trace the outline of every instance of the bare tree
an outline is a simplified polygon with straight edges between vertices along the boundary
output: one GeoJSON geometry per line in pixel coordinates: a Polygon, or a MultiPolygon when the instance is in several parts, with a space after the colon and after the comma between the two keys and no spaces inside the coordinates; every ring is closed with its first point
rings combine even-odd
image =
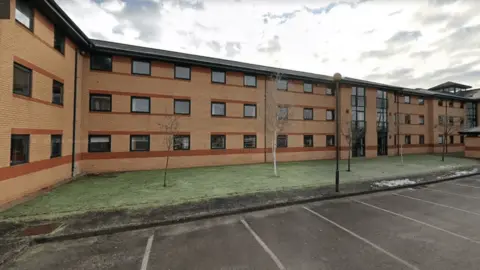
{"type": "Polygon", "coordinates": [[[158,124],[161,130],[165,135],[164,140],[164,145],[167,150],[165,166],[164,173],[164,187],[167,187],[167,174],[169,162],[170,153],[172,149],[174,146],[174,135],[177,130],[178,126],[178,120],[176,116],[174,115],[168,115],[170,116],[166,116],[165,121],[162,123],[158,124]]]}
{"type": "Polygon", "coordinates": [[[352,125],[351,121],[346,121],[342,126],[341,130],[341,134],[345,139],[347,141],[348,147],[348,160],[347,171],[350,172],[350,162],[352,154],[352,125]]]}
{"type": "Polygon", "coordinates": [[[445,159],[445,155],[447,152],[447,138],[452,135],[456,134],[461,130],[463,122],[461,117],[455,117],[451,116],[447,118],[445,115],[441,115],[443,116],[439,116],[439,122],[434,128],[441,134],[443,138],[442,151],[442,161],[446,160],[445,159]]]}
{"type": "Polygon", "coordinates": [[[272,144],[272,151],[273,165],[274,175],[278,177],[277,166],[277,159],[276,155],[277,149],[277,137],[285,128],[288,123],[289,116],[291,116],[291,112],[288,105],[283,105],[278,102],[277,98],[278,94],[277,85],[282,82],[282,74],[276,73],[269,78],[276,83],[274,87],[267,87],[265,96],[266,102],[266,117],[267,131],[271,134],[272,144]]]}
{"type": "Polygon", "coordinates": [[[404,141],[402,141],[400,136],[401,134],[401,126],[402,122],[401,121],[400,114],[398,111],[393,113],[392,117],[393,119],[388,124],[389,134],[394,134],[394,138],[395,144],[397,146],[398,156],[399,154],[401,158],[401,162],[402,166],[404,164],[403,153],[403,145],[404,141]]]}

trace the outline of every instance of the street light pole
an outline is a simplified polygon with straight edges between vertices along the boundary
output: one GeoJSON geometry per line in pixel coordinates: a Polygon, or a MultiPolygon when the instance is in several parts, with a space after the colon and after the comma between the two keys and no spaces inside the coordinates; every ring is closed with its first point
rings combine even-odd
{"type": "Polygon", "coordinates": [[[336,162],[335,183],[335,191],[339,193],[339,170],[340,148],[340,91],[339,84],[342,77],[340,73],[335,73],[333,77],[333,79],[335,83],[335,88],[336,106],[335,110],[336,132],[335,136],[336,154],[336,162]]]}

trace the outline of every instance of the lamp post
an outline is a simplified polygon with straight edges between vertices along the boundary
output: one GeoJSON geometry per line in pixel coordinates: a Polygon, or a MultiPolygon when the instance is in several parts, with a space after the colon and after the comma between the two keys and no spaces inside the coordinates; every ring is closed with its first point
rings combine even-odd
{"type": "Polygon", "coordinates": [[[339,193],[339,170],[340,148],[340,91],[339,84],[343,76],[339,73],[335,73],[333,77],[333,81],[335,82],[335,91],[336,105],[335,110],[336,132],[335,136],[336,154],[336,162],[335,183],[335,191],[339,193]]]}

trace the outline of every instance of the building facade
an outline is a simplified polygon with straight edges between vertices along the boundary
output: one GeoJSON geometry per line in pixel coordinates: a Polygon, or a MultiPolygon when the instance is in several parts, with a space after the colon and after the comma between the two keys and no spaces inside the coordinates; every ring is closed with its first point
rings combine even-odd
{"type": "Polygon", "coordinates": [[[448,152],[465,151],[463,137],[457,132],[460,128],[477,126],[478,113],[476,99],[456,94],[470,88],[464,85],[447,83],[428,90],[410,89],[345,77],[336,85],[330,76],[294,71],[89,39],[52,0],[10,0],[10,18],[0,19],[0,127],[0,206],[51,187],[78,174],[157,169],[164,168],[168,154],[171,168],[271,162],[272,148],[276,143],[278,161],[291,161],[335,158],[335,136],[340,136],[341,158],[347,158],[351,147],[353,156],[370,158],[385,155],[440,152],[444,147],[439,143],[448,142],[448,152]],[[335,128],[338,120],[341,132],[336,135],[335,128]],[[173,143],[169,149],[168,140],[172,135],[173,143]],[[279,112],[283,120],[279,127],[279,112]],[[338,97],[340,106],[335,106],[338,97]]]}

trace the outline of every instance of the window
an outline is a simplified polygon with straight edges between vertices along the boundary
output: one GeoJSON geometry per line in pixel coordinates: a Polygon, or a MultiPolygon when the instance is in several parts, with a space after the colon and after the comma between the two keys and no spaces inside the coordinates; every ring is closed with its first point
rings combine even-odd
{"type": "Polygon", "coordinates": [[[424,117],[425,116],[421,115],[419,117],[419,123],[420,125],[424,125],[424,117]]]}
{"type": "Polygon", "coordinates": [[[55,26],[54,33],[54,48],[58,51],[63,54],[65,54],[65,35],[56,27],[55,26]]]}
{"type": "Polygon", "coordinates": [[[454,117],[450,116],[448,117],[449,123],[450,124],[454,124],[454,117]]]}
{"type": "Polygon", "coordinates": [[[404,103],[406,104],[410,104],[410,96],[404,96],[404,103]]]}
{"type": "Polygon", "coordinates": [[[443,144],[444,143],[443,136],[444,135],[438,135],[438,144],[443,144]]]}
{"type": "Polygon", "coordinates": [[[454,144],[454,136],[450,135],[449,138],[449,142],[450,144],[454,144]]]}
{"type": "Polygon", "coordinates": [[[304,147],[313,147],[313,135],[304,135],[304,147]]]}
{"type": "Polygon", "coordinates": [[[226,136],[224,135],[211,135],[211,149],[225,149],[226,147],[226,136]]]}
{"type": "Polygon", "coordinates": [[[252,87],[256,87],[257,85],[257,79],[255,75],[244,75],[244,86],[252,87]]]}
{"type": "Polygon", "coordinates": [[[396,135],[394,135],[394,145],[396,146],[398,143],[398,136],[396,135]]]}
{"type": "Polygon", "coordinates": [[[256,104],[244,104],[244,117],[256,118],[256,104]]]}
{"type": "Polygon", "coordinates": [[[454,107],[454,102],[453,101],[449,101],[448,106],[450,107],[454,107]]]}
{"type": "Polygon", "coordinates": [[[280,107],[278,108],[277,119],[280,120],[287,120],[288,118],[288,107],[280,107]]]}
{"type": "Polygon", "coordinates": [[[97,94],[90,94],[90,111],[101,111],[110,112],[111,110],[111,95],[97,94]]]}
{"type": "Polygon", "coordinates": [[[173,149],[176,150],[190,150],[190,136],[188,135],[174,135],[173,138],[173,144],[174,142],[173,149]]]}
{"type": "Polygon", "coordinates": [[[460,125],[464,125],[464,118],[462,117],[458,118],[460,119],[460,125]]]}
{"type": "Polygon", "coordinates": [[[286,135],[277,135],[277,148],[284,148],[288,147],[288,136],[286,135]]]}
{"type": "Polygon", "coordinates": [[[424,98],[422,97],[418,97],[418,104],[420,105],[424,105],[424,98]]]}
{"type": "Polygon", "coordinates": [[[438,106],[443,106],[443,101],[441,100],[438,101],[438,106]]]}
{"type": "Polygon", "coordinates": [[[14,75],[13,73],[14,78],[13,93],[30,97],[31,96],[32,82],[32,71],[29,69],[16,63],[14,63],[14,75]]]}
{"type": "Polygon", "coordinates": [[[189,115],[190,113],[190,100],[174,100],[174,113],[176,114],[189,115]]]}
{"type": "Polygon", "coordinates": [[[150,136],[148,135],[131,135],[130,138],[130,150],[131,152],[136,151],[149,151],[150,149],[150,136]]]}
{"type": "Polygon", "coordinates": [[[132,71],[131,69],[132,74],[143,75],[151,75],[151,64],[149,61],[133,60],[132,61],[132,71]]]}
{"type": "Polygon", "coordinates": [[[443,125],[444,123],[444,116],[438,116],[438,121],[439,125],[443,125]]]}
{"type": "Polygon", "coordinates": [[[407,145],[411,144],[411,136],[409,135],[405,135],[405,144],[407,145]]]}
{"type": "Polygon", "coordinates": [[[10,161],[10,165],[15,165],[19,164],[28,163],[29,161],[29,143],[30,135],[16,135],[12,134],[11,137],[10,161]]]}
{"type": "Polygon", "coordinates": [[[281,80],[281,79],[276,81],[277,89],[277,90],[288,91],[288,80],[281,80]]]}
{"type": "Polygon", "coordinates": [[[112,71],[112,56],[107,55],[93,54],[91,55],[90,64],[90,68],[91,70],[108,71],[112,71]]]}
{"type": "Polygon", "coordinates": [[[405,114],[405,124],[411,124],[411,118],[409,114],[405,114]]]}
{"type": "Polygon", "coordinates": [[[334,119],[334,110],[326,110],[326,120],[329,121],[333,121],[334,119]]]}
{"type": "Polygon", "coordinates": [[[244,148],[256,148],[256,135],[244,135],[244,148]]]}
{"type": "Polygon", "coordinates": [[[465,128],[472,128],[477,126],[477,104],[473,102],[467,102],[465,105],[465,109],[466,121],[465,128]]]}
{"type": "Polygon", "coordinates": [[[111,150],[111,136],[109,135],[90,135],[89,137],[88,148],[88,152],[110,152],[111,150]]]}
{"type": "Polygon", "coordinates": [[[60,157],[62,152],[62,135],[51,135],[51,158],[58,157],[60,157]]]}
{"type": "Polygon", "coordinates": [[[460,137],[460,143],[463,144],[464,144],[464,137],[462,134],[460,137]]]}
{"type": "Polygon", "coordinates": [[[313,108],[304,108],[303,115],[304,120],[313,120],[313,108]]]}
{"type": "Polygon", "coordinates": [[[460,102],[460,108],[464,108],[464,102],[460,102]]]}
{"type": "Polygon", "coordinates": [[[326,146],[335,146],[335,136],[333,135],[326,135],[326,146]]]}
{"type": "Polygon", "coordinates": [[[52,103],[54,104],[63,105],[63,90],[64,86],[63,84],[59,82],[54,80],[53,82],[52,91],[52,103]]]}
{"type": "Polygon", "coordinates": [[[312,93],[313,91],[313,87],[312,83],[308,83],[304,82],[304,87],[303,85],[304,91],[304,92],[308,93],[312,93]]]}
{"type": "Polygon", "coordinates": [[[191,79],[191,68],[187,66],[180,66],[176,65],[175,67],[174,74],[175,72],[174,76],[176,79],[180,79],[189,80],[191,79]]]}
{"type": "Polygon", "coordinates": [[[424,136],[424,135],[419,135],[419,144],[423,145],[424,143],[425,145],[424,136]]]}
{"type": "Polygon", "coordinates": [[[394,103],[397,103],[398,101],[398,96],[396,93],[394,96],[394,103]]]}
{"type": "Polygon", "coordinates": [[[225,116],[226,114],[226,104],[223,102],[212,102],[211,105],[211,115],[214,116],[225,116]]]}
{"type": "Polygon", "coordinates": [[[325,93],[325,94],[330,96],[334,96],[334,92],[333,89],[329,88],[326,88],[325,93]]]}
{"type": "Polygon", "coordinates": [[[23,0],[17,0],[16,3],[15,17],[16,21],[17,21],[26,27],[31,30],[33,30],[33,10],[29,4],[29,1],[23,0]]]}
{"type": "Polygon", "coordinates": [[[131,97],[131,112],[144,113],[150,113],[150,98],[148,97],[131,97]]]}
{"type": "Polygon", "coordinates": [[[225,84],[226,82],[226,73],[223,71],[216,71],[212,70],[211,75],[211,79],[213,83],[218,83],[225,84]]]}

